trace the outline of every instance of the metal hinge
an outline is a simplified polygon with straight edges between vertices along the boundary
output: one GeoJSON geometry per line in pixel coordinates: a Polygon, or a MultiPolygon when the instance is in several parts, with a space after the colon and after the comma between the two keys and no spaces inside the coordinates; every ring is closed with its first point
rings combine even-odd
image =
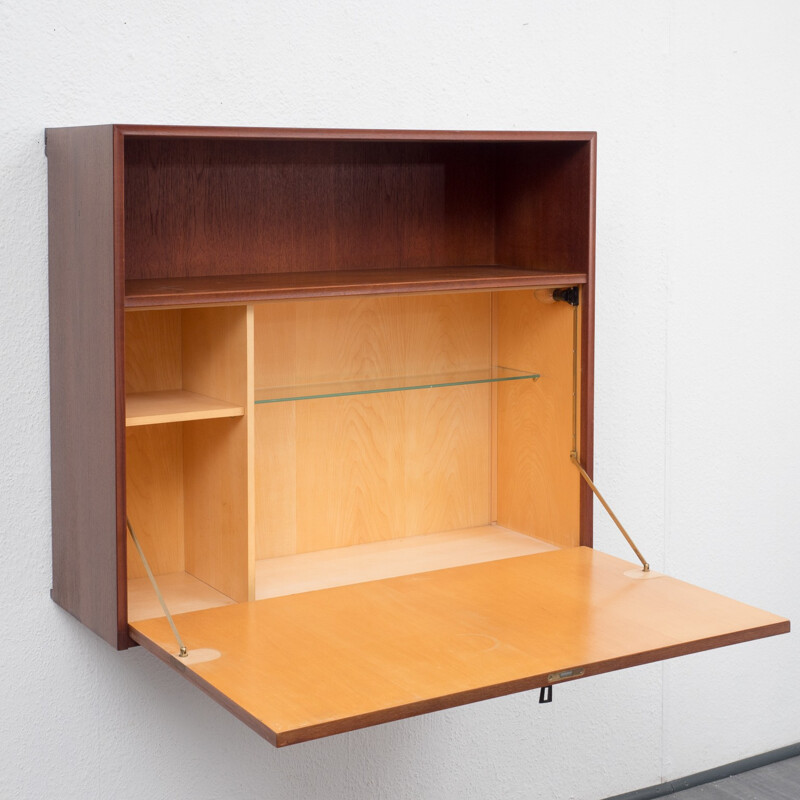
{"type": "Polygon", "coordinates": [[[574,287],[553,289],[552,295],[554,300],[565,302],[574,307],[579,306],[580,297],[579,286],[575,285],[574,287]]]}

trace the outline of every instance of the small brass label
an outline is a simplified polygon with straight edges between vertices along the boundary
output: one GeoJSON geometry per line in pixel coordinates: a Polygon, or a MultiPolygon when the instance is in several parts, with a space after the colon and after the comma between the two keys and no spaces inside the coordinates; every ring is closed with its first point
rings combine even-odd
{"type": "Polygon", "coordinates": [[[584,668],[571,668],[573,669],[562,670],[558,672],[550,673],[548,676],[548,682],[553,683],[571,678],[575,678],[583,676],[585,671],[584,668]]]}

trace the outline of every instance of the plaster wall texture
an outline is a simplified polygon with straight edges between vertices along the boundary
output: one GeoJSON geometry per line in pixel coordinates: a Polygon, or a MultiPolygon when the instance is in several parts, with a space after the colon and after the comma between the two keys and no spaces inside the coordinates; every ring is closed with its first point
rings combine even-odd
{"type": "MultiPolygon", "coordinates": [[[[797,565],[800,561],[800,424],[797,412],[800,275],[800,151],[792,141],[800,122],[800,4],[775,0],[533,1],[278,2],[131,1],[121,4],[66,0],[0,0],[0,673],[0,798],[374,799],[429,798],[603,798],[800,741],[800,641],[794,634],[557,686],[553,705],[538,706],[536,693],[511,696],[276,751],[141,648],[117,654],[50,601],[46,164],[43,146],[44,127],[112,122],[280,126],[598,130],[596,479],[656,568],[800,621],[797,565]]],[[[625,544],[597,508],[596,547],[627,558],[625,544]]]]}

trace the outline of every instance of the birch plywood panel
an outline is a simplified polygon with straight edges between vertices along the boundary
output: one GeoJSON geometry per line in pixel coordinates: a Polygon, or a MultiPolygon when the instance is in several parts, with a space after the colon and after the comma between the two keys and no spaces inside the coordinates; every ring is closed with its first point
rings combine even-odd
{"type": "MultiPolygon", "coordinates": [[[[263,558],[489,523],[490,463],[490,392],[485,386],[324,399],[260,406],[256,414],[256,554],[263,558]]],[[[327,301],[271,303],[255,306],[255,384],[260,387],[421,374],[490,367],[491,360],[491,296],[487,292],[461,295],[340,298],[327,301]]]]}
{"type": "Polygon", "coordinates": [[[182,389],[181,361],[181,312],[177,310],[161,311],[130,311],[125,314],[125,382],[126,394],[182,389]]]}
{"type": "Polygon", "coordinates": [[[334,588],[180,615],[176,621],[188,648],[215,648],[221,657],[203,664],[185,665],[172,655],[175,643],[165,619],[133,624],[133,637],[194,681],[275,744],[283,745],[549,684],[551,675],[578,678],[789,631],[789,621],[665,576],[652,580],[631,580],[625,573],[634,565],[581,546],[549,552],[334,588]]]}
{"type": "Polygon", "coordinates": [[[248,456],[245,418],[195,421],[184,425],[184,443],[186,571],[238,602],[251,598],[253,586],[253,568],[249,550],[248,521],[249,505],[247,472],[248,456]]]}
{"type": "Polygon", "coordinates": [[[522,381],[497,386],[497,523],[562,546],[579,545],[579,474],[569,460],[572,426],[572,338],[573,309],[565,303],[544,304],[535,299],[533,292],[498,293],[497,300],[498,359],[500,364],[521,369],[529,368],[540,373],[542,378],[535,382],[522,381]]]}
{"type": "Polygon", "coordinates": [[[244,418],[195,421],[184,426],[184,462],[186,506],[186,570],[237,602],[252,599],[254,584],[253,515],[253,409],[252,312],[245,306],[184,311],[182,336],[184,388],[245,406],[244,418]]]}
{"type": "MultiPolygon", "coordinates": [[[[183,447],[182,426],[178,424],[135,427],[128,429],[126,437],[127,513],[151,567],[156,575],[182,571],[184,567],[184,534],[183,447]]],[[[134,548],[130,545],[127,563],[128,578],[138,578],[146,575],[140,559],[134,548]]]]}
{"type": "Polygon", "coordinates": [[[405,535],[405,499],[403,491],[405,462],[403,450],[404,430],[404,406],[402,393],[384,394],[314,400],[297,403],[297,553],[396,538],[405,535]]]}
{"type": "Polygon", "coordinates": [[[488,524],[490,520],[491,471],[490,466],[490,433],[491,387],[487,385],[473,385],[405,393],[404,398],[406,423],[404,444],[405,466],[404,496],[406,515],[404,535],[411,536],[488,524]]]}
{"type": "Polygon", "coordinates": [[[243,305],[232,307],[183,310],[182,341],[182,365],[183,379],[182,388],[242,406],[247,405],[248,353],[247,342],[248,332],[247,309],[243,305]]]}
{"type": "Polygon", "coordinates": [[[255,427],[255,550],[257,559],[262,559],[290,555],[297,552],[296,534],[297,526],[297,477],[295,412],[297,403],[276,403],[255,405],[254,417],[255,427]]]}
{"type": "Polygon", "coordinates": [[[255,379],[257,387],[318,383],[474,369],[489,366],[491,354],[490,341],[491,294],[487,293],[343,298],[321,301],[296,301],[259,304],[255,306],[255,379]]]}

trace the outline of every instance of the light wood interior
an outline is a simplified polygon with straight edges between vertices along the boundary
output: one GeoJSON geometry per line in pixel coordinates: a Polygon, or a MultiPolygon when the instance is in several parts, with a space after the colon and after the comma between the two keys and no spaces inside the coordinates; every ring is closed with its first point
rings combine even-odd
{"type": "MultiPolygon", "coordinates": [[[[443,569],[462,565],[545,552],[556,549],[555,545],[493,525],[465,529],[259,560],[256,564],[256,600],[443,569]]],[[[230,604],[234,601],[186,572],[159,574],[158,584],[171,613],[176,614],[230,604]]],[[[129,580],[129,620],[134,621],[163,616],[163,611],[148,578],[140,577],[129,580]]]]}
{"type": "MultiPolygon", "coordinates": [[[[171,614],[178,614],[232,604],[236,602],[186,572],[180,572],[162,574],[158,576],[158,585],[171,614]]],[[[148,577],[140,577],[128,580],[128,617],[130,622],[165,616],[148,577]]]]}
{"type": "MultiPolygon", "coordinates": [[[[237,601],[248,600],[253,594],[251,457],[252,421],[252,314],[245,306],[204,309],[126,312],[125,333],[127,415],[130,424],[126,438],[126,511],[155,575],[184,572],[237,601]]],[[[140,579],[146,574],[136,551],[129,547],[128,580],[140,579]]]]}
{"type": "Polygon", "coordinates": [[[545,552],[556,549],[554,545],[493,525],[397,539],[260,560],[256,564],[256,600],[436,570],[487,561],[545,552]]]}
{"type": "Polygon", "coordinates": [[[127,312],[125,316],[125,347],[126,427],[203,419],[239,416],[244,414],[246,378],[241,369],[242,358],[246,357],[236,339],[236,329],[231,320],[245,313],[241,309],[235,312],[228,308],[184,310],[139,310],[127,312]]]}
{"type": "Polygon", "coordinates": [[[317,384],[500,366],[548,374],[542,380],[382,394],[348,396],[255,406],[256,559],[262,559],[496,523],[564,547],[578,545],[578,476],[570,462],[572,391],[572,308],[566,304],[542,304],[526,291],[351,298],[259,304],[255,306],[255,377],[257,390],[295,385],[323,391],[317,384]]]}
{"type": "Polygon", "coordinates": [[[193,392],[182,390],[147,392],[128,395],[126,399],[126,427],[152,425],[170,422],[180,422],[193,420],[240,416],[244,415],[244,407],[218,400],[193,392]]]}
{"type": "Polygon", "coordinates": [[[633,564],[583,547],[578,547],[265,600],[179,615],[176,622],[189,650],[208,648],[220,652],[212,662],[182,665],[173,657],[177,647],[165,619],[133,623],[134,638],[182,670],[214,696],[221,698],[262,735],[282,745],[557,682],[564,678],[586,676],[787,631],[788,620],[665,576],[651,580],[632,580],[624,574],[633,564]]]}
{"type": "MultiPolygon", "coordinates": [[[[490,524],[489,434],[491,389],[487,384],[261,405],[256,406],[256,557],[260,559],[490,524]]],[[[262,304],[255,307],[255,378],[257,388],[489,368],[491,364],[491,295],[487,293],[372,297],[262,304]]]]}
{"type": "MultiPolygon", "coordinates": [[[[358,582],[578,544],[578,477],[571,464],[572,310],[567,304],[543,304],[529,290],[297,300],[212,308],[128,311],[126,346],[131,425],[128,429],[128,511],[157,576],[186,573],[188,583],[174,582],[176,595],[184,584],[191,603],[193,578],[237,601],[358,582]],[[404,376],[487,371],[499,366],[542,375],[539,379],[255,403],[264,389],[322,384],[375,387],[404,376]],[[186,422],[167,422],[166,398],[189,393],[220,399],[186,422]],[[137,408],[155,392],[162,410],[137,416],[137,408]]],[[[133,551],[128,559],[130,579],[145,575],[133,551]]],[[[175,414],[193,414],[188,405],[175,414]]]]}
{"type": "Polygon", "coordinates": [[[497,398],[497,523],[564,547],[579,545],[579,502],[580,476],[568,457],[572,447],[573,339],[573,308],[566,303],[542,303],[530,292],[497,292],[496,296],[497,358],[501,365],[517,365],[523,369],[535,364],[542,377],[535,383],[524,381],[498,384],[495,390],[497,398]]]}

